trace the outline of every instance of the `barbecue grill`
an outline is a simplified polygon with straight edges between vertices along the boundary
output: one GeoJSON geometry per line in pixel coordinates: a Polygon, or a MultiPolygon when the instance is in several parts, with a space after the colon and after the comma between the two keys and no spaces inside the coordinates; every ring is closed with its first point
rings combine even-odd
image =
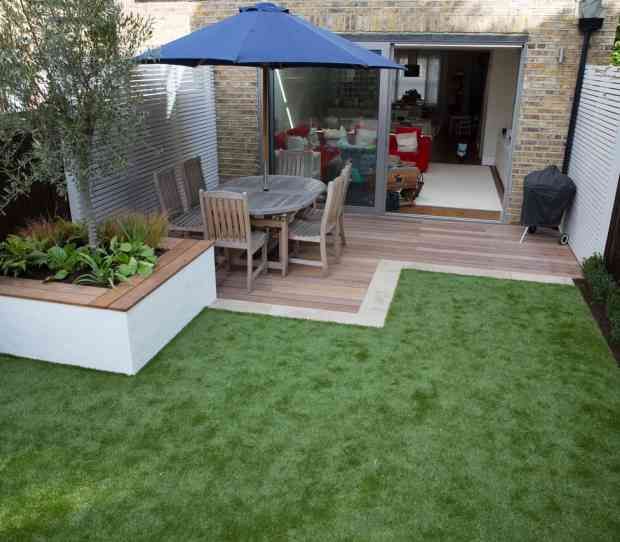
{"type": "Polygon", "coordinates": [[[564,219],[576,193],[576,184],[566,175],[562,174],[556,166],[549,166],[543,170],[532,172],[525,177],[524,186],[524,196],[521,217],[521,223],[525,228],[520,243],[524,241],[528,233],[533,234],[540,228],[551,228],[560,230],[560,244],[564,245],[568,244],[569,238],[568,234],[564,232],[564,219]]]}

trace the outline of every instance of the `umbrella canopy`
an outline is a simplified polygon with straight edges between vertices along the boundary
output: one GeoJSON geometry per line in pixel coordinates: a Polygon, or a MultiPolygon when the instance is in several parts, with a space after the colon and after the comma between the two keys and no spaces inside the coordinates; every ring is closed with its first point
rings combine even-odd
{"type": "Polygon", "coordinates": [[[230,65],[280,68],[299,66],[349,68],[404,69],[401,65],[357,45],[333,33],[315,26],[308,22],[289,13],[288,9],[269,3],[260,3],[253,6],[240,8],[239,14],[203,28],[138,57],[139,62],[157,62],[194,67],[202,65],[230,65]]]}
{"type": "Polygon", "coordinates": [[[269,135],[269,69],[276,68],[311,66],[316,67],[372,69],[405,69],[401,65],[357,45],[333,33],[315,26],[304,20],[289,13],[288,9],[269,3],[259,3],[253,6],[241,8],[238,14],[184,36],[157,49],[140,55],[136,60],[141,63],[161,63],[194,67],[205,65],[226,65],[258,67],[263,68],[262,103],[264,172],[264,187],[266,190],[269,168],[269,147],[267,143],[269,135]]]}

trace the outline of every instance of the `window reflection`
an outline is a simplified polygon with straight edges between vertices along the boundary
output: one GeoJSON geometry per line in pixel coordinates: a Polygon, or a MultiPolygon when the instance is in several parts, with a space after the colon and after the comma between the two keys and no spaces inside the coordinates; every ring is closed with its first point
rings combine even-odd
{"type": "Polygon", "coordinates": [[[379,74],[377,70],[360,70],[304,67],[275,70],[274,83],[275,124],[274,131],[274,147],[276,151],[276,173],[287,174],[291,172],[315,177],[327,183],[337,177],[348,159],[353,163],[352,180],[346,203],[353,205],[374,206],[379,89],[379,74]]]}

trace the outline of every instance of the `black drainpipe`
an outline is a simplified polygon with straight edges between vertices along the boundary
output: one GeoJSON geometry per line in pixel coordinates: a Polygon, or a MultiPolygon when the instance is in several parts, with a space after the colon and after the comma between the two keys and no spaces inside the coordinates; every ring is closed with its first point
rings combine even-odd
{"type": "Polygon", "coordinates": [[[579,29],[584,34],[579,67],[575,90],[568,131],[564,157],[562,169],[562,173],[567,174],[569,167],[573,145],[577,114],[578,112],[587,58],[591,35],[602,27],[604,18],[581,18],[579,21],[579,29]]]}

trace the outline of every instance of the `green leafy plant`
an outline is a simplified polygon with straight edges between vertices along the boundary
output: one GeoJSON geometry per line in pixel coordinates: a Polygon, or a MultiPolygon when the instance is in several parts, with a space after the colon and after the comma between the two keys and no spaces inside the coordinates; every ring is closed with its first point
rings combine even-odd
{"type": "Polygon", "coordinates": [[[99,236],[102,241],[109,244],[114,237],[123,242],[142,243],[153,248],[158,248],[162,240],[168,233],[169,224],[167,216],[161,213],[155,213],[147,214],[135,212],[123,214],[105,221],[99,226],[99,236]]]}
{"type": "Polygon", "coordinates": [[[101,285],[113,287],[118,283],[124,282],[136,275],[147,277],[151,275],[157,261],[157,256],[152,248],[140,242],[123,242],[113,237],[107,249],[101,248],[79,253],[78,257],[88,271],[77,278],[75,283],[101,285]]]}
{"type": "Polygon", "coordinates": [[[18,234],[23,237],[28,237],[40,241],[45,242],[48,246],[74,244],[78,246],[85,245],[88,240],[86,228],[83,224],[60,218],[50,219],[43,218],[29,222],[25,227],[18,230],[18,234]]]}
{"type": "Polygon", "coordinates": [[[152,274],[157,258],[152,247],[146,245],[142,242],[137,241],[133,242],[123,242],[114,237],[110,243],[109,250],[110,256],[113,262],[118,268],[118,272],[127,278],[137,274],[146,277],[152,274]]]}
{"type": "Polygon", "coordinates": [[[15,235],[9,235],[4,242],[0,243],[0,272],[4,275],[11,275],[15,277],[19,276],[34,268],[39,268],[45,265],[47,257],[45,250],[45,244],[41,241],[30,238],[26,238],[15,235]]]}
{"type": "MultiPolygon", "coordinates": [[[[616,31],[613,50],[612,52],[611,63],[616,66],[620,66],[620,24],[618,25],[616,31]]],[[[618,20],[620,22],[620,16],[618,20]]]]}
{"type": "Polygon", "coordinates": [[[110,256],[104,249],[97,248],[87,252],[83,252],[79,254],[79,258],[87,272],[79,276],[75,281],[78,284],[86,284],[99,285],[113,287],[119,282],[126,280],[125,276],[117,274],[114,264],[110,256]]]}
{"type": "Polygon", "coordinates": [[[620,287],[615,287],[610,290],[607,302],[607,314],[610,324],[610,339],[614,342],[620,342],[620,287]]]}
{"type": "Polygon", "coordinates": [[[589,284],[591,289],[593,302],[601,304],[605,304],[608,298],[610,291],[615,284],[612,277],[607,270],[603,258],[601,254],[595,254],[584,260],[582,267],[585,279],[589,284]]]}
{"type": "Polygon", "coordinates": [[[82,269],[83,267],[83,262],[80,258],[80,254],[86,251],[86,247],[77,248],[74,244],[69,244],[62,247],[57,245],[48,249],[47,253],[46,266],[53,274],[45,280],[63,280],[82,269]]]}

